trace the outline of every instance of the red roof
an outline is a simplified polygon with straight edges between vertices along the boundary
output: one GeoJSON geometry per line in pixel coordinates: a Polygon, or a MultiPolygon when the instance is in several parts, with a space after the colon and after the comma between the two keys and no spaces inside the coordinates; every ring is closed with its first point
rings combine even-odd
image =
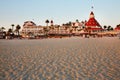
{"type": "Polygon", "coordinates": [[[92,13],[91,11],[90,15],[94,15],[93,11],[92,13]]]}
{"type": "Polygon", "coordinates": [[[95,18],[90,18],[86,24],[84,25],[89,26],[100,26],[100,25],[96,20],[95,18]]]}
{"type": "Polygon", "coordinates": [[[94,13],[92,11],[90,14],[90,18],[89,19],[85,25],[88,27],[94,26],[97,27],[95,26],[100,26],[100,25],[94,17],[94,13]]]}
{"type": "Polygon", "coordinates": [[[116,27],[115,30],[120,30],[120,27],[116,27]]]}

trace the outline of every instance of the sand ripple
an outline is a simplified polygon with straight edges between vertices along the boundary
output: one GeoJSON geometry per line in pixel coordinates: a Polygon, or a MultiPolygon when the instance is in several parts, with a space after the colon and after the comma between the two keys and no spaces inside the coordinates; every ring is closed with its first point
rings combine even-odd
{"type": "Polygon", "coordinates": [[[74,37],[75,38],[55,39],[35,40],[4,40],[6,41],[1,40],[0,43],[0,80],[119,80],[120,78],[120,40],[116,38],[91,38],[87,39],[74,37]]]}

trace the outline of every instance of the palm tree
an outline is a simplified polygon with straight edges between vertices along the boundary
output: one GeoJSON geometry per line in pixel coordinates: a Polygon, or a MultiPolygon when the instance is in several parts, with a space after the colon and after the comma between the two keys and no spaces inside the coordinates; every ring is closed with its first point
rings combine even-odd
{"type": "Polygon", "coordinates": [[[19,25],[16,26],[16,30],[18,34],[19,37],[19,31],[21,28],[21,26],[19,25]]]}
{"type": "Polygon", "coordinates": [[[103,26],[104,28],[105,31],[107,28],[107,26],[106,25],[103,26]]]}
{"type": "Polygon", "coordinates": [[[77,24],[79,21],[77,18],[76,20],[77,24]]]}
{"type": "Polygon", "coordinates": [[[107,30],[110,31],[111,26],[109,26],[108,25],[107,30]]]}
{"type": "Polygon", "coordinates": [[[112,26],[110,30],[113,31],[114,30],[112,26]]]}
{"type": "Polygon", "coordinates": [[[11,27],[12,25],[12,32],[14,30],[14,26],[16,25],[12,24],[11,27]]]}
{"type": "Polygon", "coordinates": [[[72,24],[72,22],[70,20],[68,24],[69,24],[70,27],[72,24]]]}
{"type": "Polygon", "coordinates": [[[46,25],[47,26],[48,26],[49,20],[48,19],[45,21],[46,25]]]}
{"type": "Polygon", "coordinates": [[[115,26],[118,28],[119,26],[120,28],[120,25],[115,26]]]}
{"type": "Polygon", "coordinates": [[[14,34],[12,33],[12,29],[10,27],[7,32],[7,34],[10,38],[11,40],[13,38],[14,34]]]}
{"type": "Polygon", "coordinates": [[[2,32],[6,29],[4,27],[1,27],[0,29],[2,32]]]}
{"type": "Polygon", "coordinates": [[[53,26],[53,20],[51,20],[50,24],[51,22],[51,26],[53,26]]]}
{"type": "Polygon", "coordinates": [[[104,25],[104,29],[108,28],[106,27],[108,26],[104,25]]]}
{"type": "Polygon", "coordinates": [[[12,31],[12,29],[10,27],[8,30],[8,33],[11,33],[12,31]]]}
{"type": "Polygon", "coordinates": [[[110,31],[114,29],[110,26],[109,25],[107,30],[110,31]]]}

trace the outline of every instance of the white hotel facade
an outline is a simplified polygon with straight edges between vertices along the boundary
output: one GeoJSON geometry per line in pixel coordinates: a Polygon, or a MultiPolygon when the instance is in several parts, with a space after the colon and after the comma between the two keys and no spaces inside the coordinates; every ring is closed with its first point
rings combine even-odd
{"type": "Polygon", "coordinates": [[[23,37],[29,37],[31,35],[36,36],[40,35],[44,35],[45,33],[45,28],[49,31],[46,33],[51,34],[67,34],[76,33],[77,34],[78,33],[79,35],[81,28],[82,30],[83,24],[79,22],[74,22],[70,25],[72,26],[61,26],[57,25],[49,26],[37,26],[34,22],[30,21],[25,21],[27,22],[24,22],[21,34],[22,34],[23,37]]]}
{"type": "Polygon", "coordinates": [[[24,23],[21,34],[22,34],[23,37],[28,37],[29,34],[33,34],[34,36],[39,35],[43,32],[43,27],[42,26],[38,26],[33,22],[31,21],[28,21],[24,22],[24,23]]]}

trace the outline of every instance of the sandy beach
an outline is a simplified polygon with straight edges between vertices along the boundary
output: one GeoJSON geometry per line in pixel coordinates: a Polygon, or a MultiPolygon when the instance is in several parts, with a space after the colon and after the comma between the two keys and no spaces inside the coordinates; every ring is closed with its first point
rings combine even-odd
{"type": "Polygon", "coordinates": [[[51,39],[31,40],[0,40],[0,80],[120,80],[120,41],[117,37],[113,37],[93,38],[86,38],[73,37],[69,38],[65,38],[59,39],[61,38],[51,39]]]}

